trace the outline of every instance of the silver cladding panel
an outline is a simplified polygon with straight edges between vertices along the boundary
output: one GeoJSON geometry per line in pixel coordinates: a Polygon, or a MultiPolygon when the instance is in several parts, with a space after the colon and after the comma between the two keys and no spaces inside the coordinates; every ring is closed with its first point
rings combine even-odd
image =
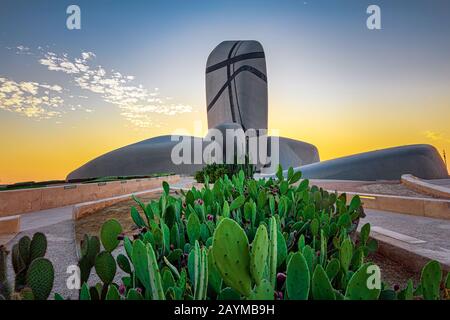
{"type": "Polygon", "coordinates": [[[213,128],[220,124],[233,122],[241,124],[245,130],[250,129],[267,129],[268,123],[268,98],[266,61],[263,48],[258,41],[225,41],[218,45],[209,56],[206,67],[206,89],[207,107],[208,127],[213,128]]]}

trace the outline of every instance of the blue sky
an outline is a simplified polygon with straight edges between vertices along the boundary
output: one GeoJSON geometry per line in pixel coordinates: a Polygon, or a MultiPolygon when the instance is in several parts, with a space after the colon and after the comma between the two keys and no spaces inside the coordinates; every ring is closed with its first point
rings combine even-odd
{"type": "MultiPolygon", "coordinates": [[[[71,168],[107,150],[141,139],[170,132],[184,124],[189,130],[196,119],[206,123],[204,70],[208,54],[220,41],[249,39],[260,40],[265,50],[267,59],[269,94],[269,127],[281,129],[281,134],[316,144],[324,159],[396,144],[431,142],[441,149],[450,149],[450,130],[447,122],[450,116],[450,1],[443,0],[383,1],[350,0],[332,1],[161,0],[139,1],[43,1],[1,0],[0,5],[0,80],[0,88],[19,88],[24,95],[24,99],[13,101],[11,94],[0,100],[0,125],[16,143],[31,139],[25,132],[31,131],[34,138],[52,145],[53,135],[63,136],[69,127],[73,136],[87,129],[114,127],[117,134],[111,140],[99,130],[90,131],[93,147],[91,152],[78,151],[77,163],[70,162],[67,166],[71,168]],[[366,26],[366,9],[371,3],[381,7],[382,30],[368,30],[366,26]],[[81,30],[67,30],[66,25],[66,7],[75,3],[81,7],[81,30]],[[73,72],[61,65],[76,62],[93,72],[80,70],[73,72]],[[341,123],[339,141],[329,141],[336,131],[336,123],[341,123]],[[101,78],[100,88],[91,81],[95,75],[101,78]],[[347,127],[360,126],[358,137],[347,127]]],[[[5,150],[26,156],[28,146],[23,150],[5,150]]],[[[13,170],[0,163],[0,173],[13,170]]],[[[4,146],[10,144],[2,137],[4,146]]]]}

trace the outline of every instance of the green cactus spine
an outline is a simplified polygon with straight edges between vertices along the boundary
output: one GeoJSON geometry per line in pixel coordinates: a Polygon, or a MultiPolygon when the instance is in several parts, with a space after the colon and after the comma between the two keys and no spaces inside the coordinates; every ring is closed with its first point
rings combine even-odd
{"type": "Polygon", "coordinates": [[[214,233],[213,239],[212,252],[217,267],[226,284],[245,296],[249,296],[251,294],[252,284],[250,273],[250,259],[248,239],[243,229],[239,226],[237,222],[228,218],[224,218],[219,223],[214,233]]]}

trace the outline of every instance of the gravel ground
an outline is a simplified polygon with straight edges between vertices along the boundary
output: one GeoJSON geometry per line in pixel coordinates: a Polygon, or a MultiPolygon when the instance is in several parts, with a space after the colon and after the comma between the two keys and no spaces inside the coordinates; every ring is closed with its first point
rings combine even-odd
{"type": "Polygon", "coordinates": [[[398,181],[384,181],[370,182],[352,181],[312,180],[311,184],[319,186],[329,190],[337,190],[343,192],[354,192],[361,193],[380,194],[389,195],[410,197],[431,198],[430,196],[420,193],[414,191],[408,188],[402,184],[398,181]]]}
{"type": "Polygon", "coordinates": [[[376,253],[369,256],[368,260],[374,263],[380,267],[381,271],[381,276],[382,280],[391,286],[391,288],[395,285],[399,285],[403,289],[406,285],[409,279],[413,280],[414,285],[417,286],[420,281],[420,274],[411,272],[402,265],[387,258],[378,253],[376,253]]]}
{"type": "Polygon", "coordinates": [[[384,183],[376,184],[372,184],[364,185],[360,186],[357,191],[368,193],[381,194],[393,195],[409,197],[431,198],[430,196],[420,193],[414,191],[406,187],[400,183],[392,184],[394,183],[388,183],[382,184],[384,183]]]}
{"type": "MultiPolygon", "coordinates": [[[[94,235],[99,235],[100,229],[104,222],[110,219],[117,219],[120,223],[125,233],[131,232],[135,226],[130,214],[131,207],[134,206],[142,213],[140,208],[133,199],[121,202],[100,210],[90,215],[75,221],[75,232],[77,243],[79,243],[83,238],[85,234],[94,235]]],[[[162,192],[156,192],[144,197],[140,197],[138,198],[146,204],[152,199],[157,199],[161,196],[162,192]]],[[[174,195],[173,191],[171,194],[174,195]]]]}

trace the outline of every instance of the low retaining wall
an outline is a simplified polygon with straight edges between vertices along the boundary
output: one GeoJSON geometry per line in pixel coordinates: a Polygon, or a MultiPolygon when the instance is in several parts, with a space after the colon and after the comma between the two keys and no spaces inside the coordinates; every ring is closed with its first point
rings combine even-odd
{"type": "Polygon", "coordinates": [[[366,194],[346,192],[349,202],[354,195],[359,195],[365,208],[402,213],[419,216],[442,219],[450,219],[450,200],[423,198],[409,197],[373,194],[366,194]]]}
{"type": "Polygon", "coordinates": [[[432,184],[427,182],[412,175],[408,174],[403,176],[402,174],[401,181],[406,187],[418,192],[429,195],[439,198],[450,199],[450,189],[442,186],[432,184]]]}
{"type": "Polygon", "coordinates": [[[0,234],[15,234],[19,232],[20,230],[20,216],[16,215],[15,216],[11,216],[0,218],[0,234]]]}
{"type": "Polygon", "coordinates": [[[132,197],[132,195],[138,196],[144,196],[164,190],[161,188],[157,188],[148,190],[131,194],[128,194],[120,196],[109,198],[88,202],[78,204],[73,206],[73,212],[72,214],[73,220],[78,220],[91,214],[97,211],[113,205],[120,202],[130,200],[132,197]]]}
{"type": "Polygon", "coordinates": [[[23,213],[61,207],[79,203],[92,201],[140,192],[141,191],[161,187],[162,182],[175,183],[179,181],[180,177],[176,175],[162,177],[125,180],[99,183],[79,184],[73,184],[62,186],[18,190],[4,191],[0,191],[0,217],[15,215],[23,213]]]}
{"type": "Polygon", "coordinates": [[[378,241],[378,248],[377,252],[383,256],[388,258],[402,265],[411,272],[420,273],[423,267],[431,260],[437,260],[441,265],[444,272],[450,272],[450,265],[447,258],[443,257],[439,258],[434,256],[430,256],[426,249],[416,248],[413,246],[393,240],[388,237],[372,232],[371,237],[378,241]]]}

